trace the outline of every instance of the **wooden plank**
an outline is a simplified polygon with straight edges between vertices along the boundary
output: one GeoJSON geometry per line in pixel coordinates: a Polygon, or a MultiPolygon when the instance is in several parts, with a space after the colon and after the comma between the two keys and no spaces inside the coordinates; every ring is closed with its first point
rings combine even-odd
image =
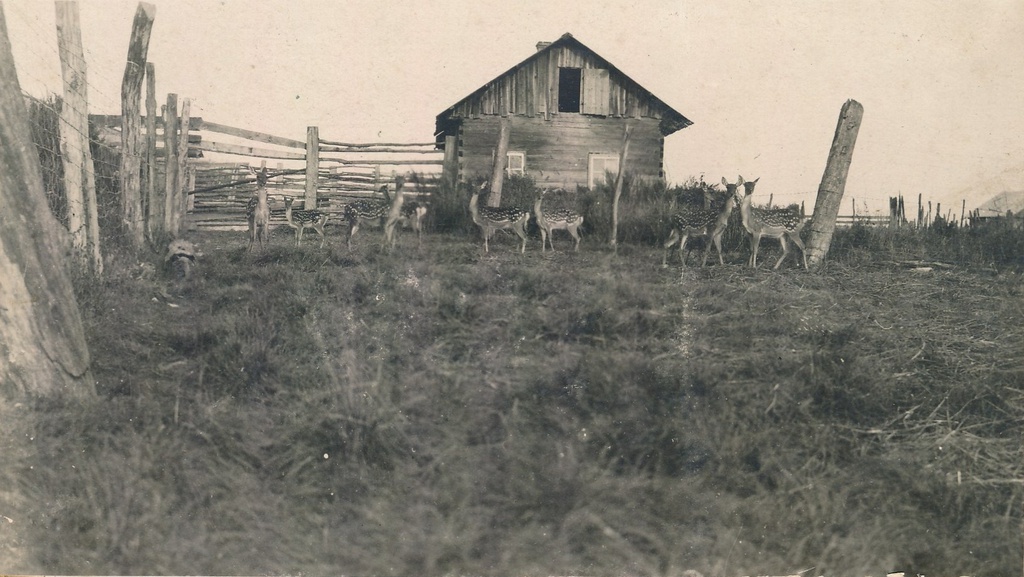
{"type": "Polygon", "coordinates": [[[351,160],[332,158],[320,158],[321,163],[329,162],[348,166],[353,165],[372,166],[376,165],[383,166],[401,166],[406,165],[443,166],[443,160],[382,160],[370,162],[363,160],[351,160]]]}
{"type": "Polygon", "coordinates": [[[352,143],[319,139],[323,151],[323,145],[353,148],[395,147],[436,147],[436,142],[422,143],[400,143],[396,142],[374,143],[352,143]]]}
{"type": "Polygon", "coordinates": [[[256,141],[285,147],[306,149],[306,142],[272,135],[251,130],[239,128],[211,122],[202,122],[197,129],[220,133],[256,141]]]}
{"type": "MultiPolygon", "coordinates": [[[[122,119],[121,115],[93,114],[88,114],[89,121],[93,126],[120,130],[122,119]]],[[[203,124],[202,117],[190,118],[190,128],[194,131],[201,130],[193,123],[203,124]]],[[[156,126],[162,130],[164,122],[162,117],[158,116],[156,122],[156,126]]],[[[144,122],[146,118],[142,117],[139,121],[144,122]]]]}
{"type": "Polygon", "coordinates": [[[336,146],[329,146],[321,145],[319,149],[322,152],[349,153],[360,154],[387,153],[410,154],[432,154],[439,155],[443,152],[436,149],[432,143],[430,150],[414,149],[407,149],[395,147],[385,148],[352,147],[336,146]]]}
{"type": "Polygon", "coordinates": [[[302,152],[280,151],[269,149],[260,148],[210,141],[206,141],[196,148],[204,151],[272,159],[291,160],[306,160],[306,155],[302,152]]]}

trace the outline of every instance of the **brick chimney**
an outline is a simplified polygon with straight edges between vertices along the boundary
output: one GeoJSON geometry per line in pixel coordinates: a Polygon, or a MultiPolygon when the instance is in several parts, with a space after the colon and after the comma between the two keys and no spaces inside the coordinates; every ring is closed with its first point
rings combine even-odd
{"type": "Polygon", "coordinates": [[[549,46],[553,43],[552,42],[546,41],[541,41],[536,44],[536,48],[538,52],[549,46]]]}

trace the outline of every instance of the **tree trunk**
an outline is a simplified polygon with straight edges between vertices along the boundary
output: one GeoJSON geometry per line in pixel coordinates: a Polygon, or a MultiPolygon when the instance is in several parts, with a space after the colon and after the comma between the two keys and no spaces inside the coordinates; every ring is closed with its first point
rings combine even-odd
{"type": "Polygon", "coordinates": [[[43,187],[38,156],[32,140],[25,107],[15,68],[2,7],[0,5],[0,207],[0,323],[0,395],[10,398],[32,395],[64,394],[85,396],[96,394],[89,367],[90,361],[79,311],[68,273],[64,265],[70,243],[66,232],[49,210],[43,187]]]}
{"type": "Polygon", "coordinates": [[[863,114],[863,106],[854,100],[848,100],[842,107],[826,166],[818,192],[807,242],[807,260],[810,267],[818,267],[828,253],[843,194],[856,140],[863,114]]]}
{"type": "Polygon", "coordinates": [[[145,227],[141,196],[141,122],[140,103],[141,87],[145,77],[145,67],[149,41],[156,9],[152,4],[140,2],[134,19],[121,90],[122,120],[122,142],[120,176],[122,200],[122,217],[128,233],[128,237],[137,248],[142,246],[145,227]]]}

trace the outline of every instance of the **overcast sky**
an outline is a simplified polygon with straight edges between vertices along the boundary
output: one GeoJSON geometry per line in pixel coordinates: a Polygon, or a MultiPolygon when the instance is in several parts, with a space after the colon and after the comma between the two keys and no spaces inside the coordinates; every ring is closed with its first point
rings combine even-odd
{"type": "MultiPolygon", "coordinates": [[[[666,174],[673,184],[703,173],[710,180],[760,177],[757,196],[787,203],[805,200],[812,206],[842,105],[848,99],[858,100],[865,109],[841,213],[849,213],[850,199],[886,211],[888,196],[903,193],[910,209],[918,194],[958,211],[963,198],[971,208],[1003,189],[1024,190],[1024,1],[820,0],[759,2],[736,0],[558,2],[554,0],[502,1],[354,1],[154,0],[157,10],[148,59],[155,64],[158,95],[173,92],[192,99],[192,114],[216,122],[304,140],[307,125],[319,126],[321,138],[348,141],[432,142],[435,115],[535,52],[535,44],[570,33],[695,123],[666,139],[666,174]]],[[[92,112],[118,113],[120,85],[136,1],[80,0],[92,112]]],[[[53,2],[45,0],[2,0],[22,88],[35,95],[61,91],[53,2]]]]}

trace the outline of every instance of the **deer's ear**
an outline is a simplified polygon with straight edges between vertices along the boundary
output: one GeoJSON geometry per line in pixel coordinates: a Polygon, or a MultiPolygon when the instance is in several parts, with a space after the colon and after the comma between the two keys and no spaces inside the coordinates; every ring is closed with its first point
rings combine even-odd
{"type": "Polygon", "coordinates": [[[754,184],[755,184],[759,181],[759,177],[753,181],[751,182],[754,184]]]}
{"type": "Polygon", "coordinates": [[[727,181],[723,175],[722,179],[722,183],[724,186],[728,186],[729,183],[727,181]]]}

